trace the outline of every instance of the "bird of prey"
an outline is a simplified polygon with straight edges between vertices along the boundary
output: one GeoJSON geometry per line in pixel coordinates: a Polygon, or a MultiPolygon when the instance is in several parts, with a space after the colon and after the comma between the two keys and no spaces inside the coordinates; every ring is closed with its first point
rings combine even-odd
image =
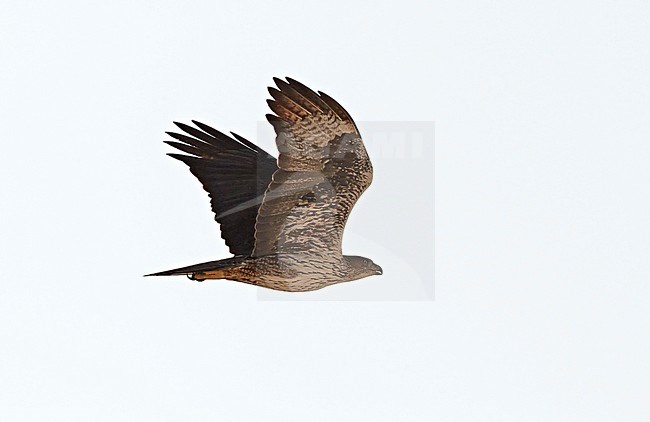
{"type": "Polygon", "coordinates": [[[235,133],[229,136],[197,121],[192,121],[196,127],[174,122],[183,133],[166,132],[175,140],[164,142],[187,154],[167,154],[186,164],[209,194],[216,221],[220,224],[221,234],[233,257],[152,274],[151,276],[186,275],[192,280],[227,279],[282,291],[312,291],[334,284],[382,274],[382,268],[366,257],[342,255],[342,238],[345,225],[353,206],[372,181],[373,169],[356,124],[345,109],[321,90],[317,93],[295,80],[273,78],[277,87],[268,88],[273,100],[266,100],[273,113],[266,116],[276,131],[276,144],[280,154],[277,160],[259,147],[235,133]]]}

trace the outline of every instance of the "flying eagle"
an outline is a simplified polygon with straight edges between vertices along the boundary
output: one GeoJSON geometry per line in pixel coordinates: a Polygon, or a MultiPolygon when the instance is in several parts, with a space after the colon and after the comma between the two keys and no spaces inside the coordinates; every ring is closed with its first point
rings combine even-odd
{"type": "Polygon", "coordinates": [[[273,78],[278,88],[268,87],[273,100],[266,100],[273,113],[266,116],[274,128],[279,155],[277,160],[259,147],[235,133],[231,137],[197,121],[192,121],[196,127],[174,122],[183,133],[166,132],[176,140],[164,142],[187,154],[167,154],[186,164],[209,194],[216,221],[220,224],[222,237],[234,257],[151,274],[151,276],[186,275],[193,280],[228,279],[282,291],[307,291],[383,273],[382,269],[368,258],[343,255],[341,246],[344,228],[353,206],[372,181],[373,169],[356,124],[342,106],[323,92],[315,92],[295,80],[273,78]]]}

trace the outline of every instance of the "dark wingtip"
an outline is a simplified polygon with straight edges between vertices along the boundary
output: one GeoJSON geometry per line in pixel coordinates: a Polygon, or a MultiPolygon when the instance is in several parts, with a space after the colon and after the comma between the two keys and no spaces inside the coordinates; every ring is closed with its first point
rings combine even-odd
{"type": "MultiPolygon", "coordinates": [[[[197,157],[193,157],[186,155],[174,153],[168,153],[165,155],[167,155],[184,163],[189,165],[188,159],[189,160],[191,160],[197,157]]],[[[156,275],[158,274],[154,274],[152,275],[156,275]]]]}
{"type": "Polygon", "coordinates": [[[196,131],[196,129],[186,124],[179,122],[174,121],[173,123],[179,128],[185,132],[191,134],[191,131],[194,130],[196,131]]]}
{"type": "Polygon", "coordinates": [[[286,126],[287,123],[284,120],[277,116],[273,114],[266,114],[265,116],[268,122],[274,126],[274,127],[279,128],[286,126]]]}
{"type": "Polygon", "coordinates": [[[213,132],[220,133],[220,132],[208,125],[203,123],[196,120],[191,120],[192,123],[205,132],[209,134],[213,134],[210,132],[213,132]]]}
{"type": "Polygon", "coordinates": [[[231,131],[230,134],[238,141],[250,149],[257,152],[261,149],[256,145],[236,133],[231,131]]]}

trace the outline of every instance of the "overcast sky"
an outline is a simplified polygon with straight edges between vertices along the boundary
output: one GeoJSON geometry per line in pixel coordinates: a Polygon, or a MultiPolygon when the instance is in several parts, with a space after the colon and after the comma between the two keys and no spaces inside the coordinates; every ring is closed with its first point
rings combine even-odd
{"type": "Polygon", "coordinates": [[[650,6],[642,1],[460,2],[279,2],[275,5],[259,2],[9,2],[0,13],[0,140],[0,419],[39,421],[247,420],[526,421],[650,421],[650,309],[650,84],[650,6]],[[192,282],[183,278],[142,278],[142,274],[227,257],[205,193],[183,164],[164,155],[173,149],[162,143],[174,121],[200,120],[224,131],[232,130],[276,154],[271,127],[263,122],[273,76],[290,76],[341,101],[358,123],[375,166],[375,181],[353,210],[344,241],[344,252],[368,256],[384,268],[384,274],[306,294],[259,292],[255,287],[227,281],[192,282]]]}

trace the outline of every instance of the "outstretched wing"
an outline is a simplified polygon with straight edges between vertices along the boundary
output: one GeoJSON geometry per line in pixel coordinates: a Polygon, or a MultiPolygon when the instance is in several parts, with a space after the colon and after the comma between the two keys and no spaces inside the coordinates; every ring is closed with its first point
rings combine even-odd
{"type": "Polygon", "coordinates": [[[199,129],[180,123],[174,123],[186,134],[166,132],[177,141],[164,141],[168,144],[190,155],[168,154],[188,165],[190,170],[199,180],[211,198],[211,205],[216,221],[220,224],[222,237],[233,255],[251,255],[254,247],[254,234],[256,218],[263,194],[270,183],[273,173],[277,170],[276,159],[249,141],[233,133],[231,137],[197,121],[192,121],[199,129]]]}
{"type": "Polygon", "coordinates": [[[297,81],[287,78],[287,82],[274,78],[277,88],[268,88],[273,99],[267,102],[275,115],[266,115],[277,134],[276,143],[279,150],[278,167],[266,192],[256,221],[254,256],[283,253],[341,254],[341,244],[344,227],[351,210],[359,197],[372,181],[372,166],[356,126],[347,112],[334,100],[322,92],[316,93],[297,81]]]}

